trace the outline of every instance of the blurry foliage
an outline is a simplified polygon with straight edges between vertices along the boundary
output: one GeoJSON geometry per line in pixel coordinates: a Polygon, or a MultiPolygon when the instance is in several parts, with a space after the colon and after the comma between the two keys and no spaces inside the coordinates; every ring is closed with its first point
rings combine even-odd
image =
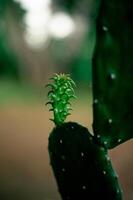
{"type": "Polygon", "coordinates": [[[56,0],[54,1],[55,5],[57,5],[63,9],[67,11],[72,11],[73,10],[76,3],[76,0],[56,0]]]}
{"type": "Polygon", "coordinates": [[[13,9],[17,12],[14,13],[17,13],[16,19],[19,20],[21,20],[22,17],[24,12],[23,11],[20,7],[20,5],[12,0],[1,0],[0,3],[0,77],[5,77],[18,79],[19,78],[17,57],[13,51],[13,50],[10,45],[9,39],[8,38],[8,34],[9,34],[7,30],[7,13],[9,9],[13,9]]]}
{"type": "MultiPolygon", "coordinates": [[[[80,82],[81,84],[85,83],[90,84],[92,79],[92,57],[95,41],[95,26],[94,21],[97,14],[98,2],[100,1],[86,0],[81,1],[71,0],[54,0],[54,4],[58,11],[58,9],[64,10],[66,12],[71,14],[71,16],[78,16],[82,18],[83,17],[85,21],[86,27],[86,29],[81,37],[80,36],[78,40],[78,33],[75,32],[75,36],[72,37],[74,38],[69,40],[71,41],[56,41],[56,45],[54,48],[53,52],[54,58],[58,64],[58,66],[59,72],[63,70],[64,70],[64,72],[70,71],[72,77],[76,82],[80,82]],[[75,38],[77,38],[77,43],[75,46],[75,38]],[[75,51],[72,45],[69,43],[72,43],[75,47],[75,51]]],[[[82,27],[78,26],[76,31],[78,32],[81,27],[82,30],[82,27]]]]}
{"type": "MultiPolygon", "coordinates": [[[[73,38],[67,40],[67,39],[59,41],[57,40],[58,41],[55,40],[52,45],[51,50],[52,57],[55,63],[57,63],[58,73],[62,72],[67,73],[69,70],[69,74],[70,72],[72,77],[77,83],[85,84],[84,83],[90,84],[92,80],[92,58],[95,41],[95,32],[93,26],[91,30],[92,31],[86,31],[88,32],[83,35],[83,38],[79,38],[78,44],[74,44],[76,43],[73,38]],[[71,44],[72,42],[72,46],[71,44]]],[[[76,38],[76,35],[72,36],[76,38]]]]}
{"type": "MultiPolygon", "coordinates": [[[[90,10],[92,10],[92,0],[85,0],[81,1],[71,0],[57,0],[53,1],[53,7],[55,6],[58,11],[64,10],[69,13],[71,13],[72,17],[78,16],[85,19],[87,28],[83,34],[83,30],[79,31],[80,27],[79,25],[73,36],[61,40],[51,39],[49,45],[45,48],[40,49],[37,54],[30,50],[24,40],[23,30],[21,30],[21,27],[24,28],[23,18],[25,11],[21,7],[19,3],[12,0],[0,0],[0,77],[4,77],[11,78],[19,80],[20,79],[28,81],[28,82],[38,84],[41,80],[45,81],[46,78],[53,72],[70,73],[76,82],[87,83],[91,83],[91,62],[93,49],[95,41],[95,37],[94,30],[90,32],[88,29],[89,25],[93,30],[93,24],[90,25],[90,10]],[[20,29],[14,27],[21,25],[20,29]],[[9,33],[11,29],[12,33],[9,33]],[[14,45],[14,41],[16,42],[14,45]],[[14,37],[11,36],[14,35],[14,37]],[[16,36],[19,35],[19,37],[16,36]]],[[[81,24],[81,29],[83,28],[81,24]]]]}
{"type": "Polygon", "coordinates": [[[63,73],[61,72],[67,73],[69,72],[74,80],[77,82],[84,83],[90,83],[91,81],[91,69],[92,65],[91,58],[94,43],[94,39],[93,37],[93,41],[90,42],[90,37],[89,39],[88,36],[84,38],[84,41],[81,40],[81,43],[83,44],[79,44],[78,47],[77,52],[75,49],[71,49],[68,43],[64,41],[55,41],[51,49],[51,52],[53,60],[57,65],[57,69],[58,73],[63,73]]]}
{"type": "Polygon", "coordinates": [[[81,45],[79,53],[75,59],[74,60],[72,64],[71,71],[72,71],[72,75],[74,79],[80,81],[82,83],[86,83],[90,84],[92,80],[92,57],[95,41],[95,35],[92,27],[92,31],[88,34],[86,36],[84,39],[84,40],[81,45]]]}

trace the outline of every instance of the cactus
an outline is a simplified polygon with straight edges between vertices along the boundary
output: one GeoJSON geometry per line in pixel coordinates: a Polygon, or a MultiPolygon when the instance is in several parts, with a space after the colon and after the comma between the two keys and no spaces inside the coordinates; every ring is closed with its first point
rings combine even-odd
{"type": "Polygon", "coordinates": [[[55,82],[51,84],[47,84],[46,87],[51,87],[51,89],[48,93],[49,102],[46,103],[47,106],[49,104],[53,107],[48,111],[53,111],[54,115],[54,119],[51,119],[51,121],[55,122],[56,125],[59,125],[63,123],[68,115],[70,115],[69,111],[71,110],[71,105],[69,101],[72,98],[76,98],[75,94],[74,96],[74,91],[72,85],[76,86],[75,85],[74,81],[68,76],[70,75],[60,74],[62,75],[54,74],[56,75],[52,78],[54,81],[55,82]]]}
{"type": "Polygon", "coordinates": [[[56,75],[52,78],[53,82],[47,85],[52,89],[48,94],[49,102],[46,104],[50,104],[53,107],[49,110],[54,112],[54,119],[51,120],[55,123],[55,127],[50,134],[49,138],[48,149],[50,158],[50,162],[54,173],[62,200],[76,200],[86,199],[119,200],[123,199],[122,191],[118,181],[118,177],[113,167],[107,151],[111,149],[133,137],[133,128],[132,124],[133,114],[133,105],[132,107],[133,98],[132,85],[133,87],[132,75],[133,71],[131,57],[132,48],[133,48],[132,42],[133,29],[131,25],[132,11],[133,3],[125,0],[121,1],[110,0],[112,1],[101,0],[99,6],[99,14],[97,15],[96,28],[97,32],[96,37],[96,44],[93,59],[93,117],[94,115],[93,124],[94,135],[91,135],[87,128],[75,122],[65,122],[66,118],[70,113],[70,99],[75,96],[73,88],[75,84],[69,75],[62,74],[60,75],[56,75]],[[121,32],[123,26],[121,22],[125,21],[125,31],[121,32]]]}
{"type": "Polygon", "coordinates": [[[70,107],[68,107],[70,98],[75,97],[73,87],[71,87],[75,85],[71,78],[67,75],[62,74],[60,75],[55,75],[52,79],[53,83],[47,85],[52,89],[48,93],[48,97],[50,101],[45,104],[50,104],[52,107],[51,111],[53,111],[54,115],[54,119],[52,119],[56,126],[51,133],[49,137],[49,143],[48,147],[50,158],[50,162],[52,166],[54,174],[56,178],[60,193],[63,200],[86,199],[91,195],[95,200],[98,196],[104,200],[122,200],[121,190],[118,182],[117,175],[112,166],[110,159],[108,155],[108,150],[101,145],[98,145],[94,136],[92,136],[86,128],[74,122],[64,122],[66,117],[69,113],[70,107]]]}
{"type": "Polygon", "coordinates": [[[113,170],[111,162],[108,154],[108,150],[96,144],[93,138],[89,132],[86,128],[76,123],[72,122],[68,122],[56,127],[51,133],[49,139],[49,152],[51,163],[57,182],[59,191],[63,200],[75,200],[88,199],[91,197],[94,199],[100,198],[103,200],[121,200],[122,198],[121,191],[115,171],[113,170]]]}
{"type": "Polygon", "coordinates": [[[94,134],[96,135],[98,143],[105,146],[110,149],[124,142],[133,137],[133,128],[132,124],[133,114],[133,79],[132,81],[133,67],[132,55],[133,49],[133,39],[132,41],[133,29],[132,23],[133,15],[133,2],[128,0],[115,1],[115,0],[108,1],[106,0],[102,0],[101,3],[97,20],[97,38],[94,56],[93,57],[93,97],[94,95],[93,106],[94,119],[93,126],[94,134]]]}

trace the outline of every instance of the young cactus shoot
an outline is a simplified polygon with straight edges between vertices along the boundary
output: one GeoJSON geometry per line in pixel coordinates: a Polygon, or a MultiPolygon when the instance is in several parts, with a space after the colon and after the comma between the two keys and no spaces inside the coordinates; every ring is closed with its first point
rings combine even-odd
{"type": "Polygon", "coordinates": [[[71,106],[70,101],[71,98],[76,98],[75,93],[73,87],[75,87],[76,86],[74,81],[71,79],[69,74],[54,74],[56,75],[52,78],[49,79],[53,81],[53,82],[49,84],[46,85],[46,87],[50,87],[50,91],[48,93],[48,97],[49,101],[45,104],[47,105],[50,104],[51,106],[50,111],[53,111],[54,119],[51,119],[55,124],[57,126],[61,125],[66,119],[67,116],[70,115],[71,106]]]}

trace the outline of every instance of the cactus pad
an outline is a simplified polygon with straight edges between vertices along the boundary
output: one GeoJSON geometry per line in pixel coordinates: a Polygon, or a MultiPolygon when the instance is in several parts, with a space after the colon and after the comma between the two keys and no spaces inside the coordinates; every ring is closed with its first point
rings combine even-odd
{"type": "Polygon", "coordinates": [[[88,132],[87,128],[84,127],[76,123],[72,122],[62,124],[61,126],[54,128],[49,137],[49,150],[50,160],[54,173],[58,186],[59,191],[63,200],[79,200],[83,199],[84,200],[92,198],[92,199],[113,200],[122,200],[121,189],[120,189],[116,174],[112,167],[112,165],[106,149],[97,145],[94,140],[92,135],[88,132]]]}
{"type": "Polygon", "coordinates": [[[133,28],[132,24],[133,16],[133,2],[128,0],[112,0],[110,1],[104,0],[101,1],[100,11],[97,20],[97,33],[96,46],[94,55],[93,70],[93,108],[94,118],[93,127],[97,142],[107,148],[112,148],[124,142],[133,137],[133,60],[132,56],[133,52],[133,28]]]}

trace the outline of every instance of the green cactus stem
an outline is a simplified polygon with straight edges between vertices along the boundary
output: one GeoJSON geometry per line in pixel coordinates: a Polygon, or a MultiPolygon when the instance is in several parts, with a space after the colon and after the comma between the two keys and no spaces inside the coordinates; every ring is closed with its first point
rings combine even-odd
{"type": "Polygon", "coordinates": [[[70,99],[72,98],[76,98],[76,95],[75,97],[73,86],[75,86],[75,85],[74,81],[70,78],[70,75],[66,74],[55,74],[55,76],[50,80],[53,80],[53,83],[46,85],[46,87],[50,87],[51,90],[48,92],[48,96],[49,100],[46,104],[49,104],[53,107],[49,110],[52,111],[53,111],[54,117],[54,119],[50,119],[56,124],[54,125],[60,125],[65,121],[67,116],[71,114],[70,113],[69,111],[73,109],[71,109],[70,99]]]}
{"type": "Polygon", "coordinates": [[[132,138],[133,136],[133,70],[133,38],[132,40],[133,32],[133,28],[132,24],[133,20],[133,1],[127,0],[101,0],[100,8],[98,17],[96,23],[96,45],[93,58],[93,115],[94,119],[93,126],[93,130],[96,137],[97,143],[98,143],[110,149],[132,138]]]}
{"type": "Polygon", "coordinates": [[[48,146],[50,158],[50,162],[58,185],[58,189],[60,193],[63,200],[85,200],[89,199],[116,200],[122,200],[122,193],[118,181],[118,177],[112,166],[108,153],[107,149],[104,148],[96,144],[93,137],[86,128],[76,123],[72,122],[68,122],[54,128],[49,137],[49,144],[48,146]]]}

